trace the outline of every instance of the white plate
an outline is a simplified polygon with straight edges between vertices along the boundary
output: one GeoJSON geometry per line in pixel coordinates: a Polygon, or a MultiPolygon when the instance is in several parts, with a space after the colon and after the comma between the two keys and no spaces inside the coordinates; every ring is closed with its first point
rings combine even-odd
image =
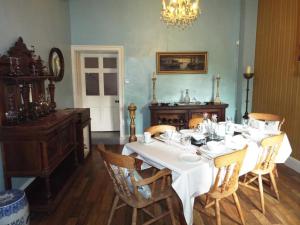
{"type": "Polygon", "coordinates": [[[150,141],[146,143],[147,142],[143,141],[143,144],[147,145],[151,144],[155,142],[155,140],[151,139],[150,141]]]}
{"type": "Polygon", "coordinates": [[[226,152],[227,148],[226,147],[223,143],[219,143],[214,141],[210,141],[212,142],[208,142],[207,145],[201,146],[201,150],[208,153],[219,153],[226,152]]]}
{"type": "Polygon", "coordinates": [[[199,133],[195,133],[191,135],[193,136],[192,137],[197,141],[199,141],[204,139],[207,137],[203,134],[199,133]]]}
{"type": "Polygon", "coordinates": [[[187,153],[183,153],[179,155],[179,159],[186,162],[199,162],[201,160],[201,156],[197,155],[198,154],[187,153]]]}
{"type": "Polygon", "coordinates": [[[246,130],[248,128],[244,126],[245,125],[239,124],[234,124],[234,130],[237,132],[242,132],[246,130]]]}
{"type": "Polygon", "coordinates": [[[160,134],[160,136],[158,136],[162,139],[169,139],[164,135],[166,134],[160,134]]]}
{"type": "Polygon", "coordinates": [[[179,131],[181,134],[191,134],[195,133],[194,129],[183,129],[179,131]]]}
{"type": "MultiPolygon", "coordinates": [[[[172,140],[179,140],[180,138],[180,134],[176,132],[174,132],[171,137],[172,140]]],[[[168,140],[168,139],[165,134],[160,134],[160,136],[159,136],[161,139],[168,140]]]]}

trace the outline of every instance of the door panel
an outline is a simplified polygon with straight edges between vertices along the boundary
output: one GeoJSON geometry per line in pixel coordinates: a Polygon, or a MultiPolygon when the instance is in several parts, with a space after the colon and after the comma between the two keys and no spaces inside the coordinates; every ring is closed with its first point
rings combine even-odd
{"type": "Polygon", "coordinates": [[[86,96],[92,96],[90,95],[98,96],[100,95],[99,80],[99,74],[97,73],[85,73],[85,80],[86,92],[86,96]]]}

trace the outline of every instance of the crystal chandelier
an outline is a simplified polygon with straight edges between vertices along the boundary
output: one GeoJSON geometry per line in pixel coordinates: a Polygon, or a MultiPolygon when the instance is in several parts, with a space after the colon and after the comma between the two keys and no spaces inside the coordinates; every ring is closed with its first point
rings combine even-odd
{"type": "Polygon", "coordinates": [[[201,10],[199,6],[199,0],[162,0],[161,20],[169,26],[176,26],[183,29],[193,24],[193,23],[198,17],[198,16],[201,12],[201,10]]]}

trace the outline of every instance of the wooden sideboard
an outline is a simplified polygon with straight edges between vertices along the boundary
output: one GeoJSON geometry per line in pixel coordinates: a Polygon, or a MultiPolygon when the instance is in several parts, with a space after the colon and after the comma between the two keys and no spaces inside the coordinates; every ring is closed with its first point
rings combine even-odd
{"type": "Polygon", "coordinates": [[[75,111],[77,115],[76,130],[77,144],[78,142],[77,151],[77,156],[80,163],[84,162],[84,159],[89,156],[92,148],[91,135],[91,126],[90,109],[88,108],[78,108],[74,109],[65,109],[68,110],[73,110],[75,111]]]}
{"type": "Polygon", "coordinates": [[[151,114],[151,125],[167,124],[172,125],[177,127],[177,129],[181,129],[188,128],[188,122],[191,118],[198,117],[202,117],[204,112],[210,115],[217,114],[218,118],[218,121],[225,121],[225,111],[229,104],[209,104],[203,105],[189,104],[187,105],[164,106],[154,105],[150,105],[149,107],[151,114]]]}
{"type": "Polygon", "coordinates": [[[34,121],[29,121],[22,124],[11,126],[0,126],[0,140],[2,145],[5,186],[7,189],[11,189],[11,177],[37,177],[26,189],[26,192],[30,205],[31,210],[38,211],[53,211],[70,185],[76,173],[78,161],[83,161],[84,157],[83,138],[83,127],[90,122],[90,118],[89,109],[68,109],[64,110],[59,110],[46,116],[34,121]]]}

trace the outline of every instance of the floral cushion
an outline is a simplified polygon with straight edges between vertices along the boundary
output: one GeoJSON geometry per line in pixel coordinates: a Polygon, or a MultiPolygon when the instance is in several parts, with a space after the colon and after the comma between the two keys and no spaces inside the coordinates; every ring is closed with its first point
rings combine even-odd
{"type": "MultiPolygon", "coordinates": [[[[138,192],[146,199],[150,199],[152,196],[151,190],[149,186],[150,185],[142,185],[144,186],[139,186],[138,188],[138,192]]],[[[139,181],[143,179],[140,175],[135,169],[133,172],[133,176],[135,180],[135,181],[139,181]]],[[[129,188],[132,193],[133,191],[133,185],[132,185],[129,173],[128,174],[126,180],[129,188]]]]}
{"type": "MultiPolygon", "coordinates": [[[[139,193],[146,199],[148,199],[152,197],[151,190],[149,186],[150,185],[142,185],[144,186],[139,186],[138,189],[139,193]]],[[[131,181],[130,176],[128,169],[124,168],[122,168],[126,181],[130,191],[133,193],[133,186],[131,181]]],[[[133,172],[133,176],[136,182],[143,179],[140,175],[135,169],[133,172]]],[[[115,174],[117,174],[119,170],[118,169],[116,166],[112,165],[111,166],[111,167],[115,174]]]]}

